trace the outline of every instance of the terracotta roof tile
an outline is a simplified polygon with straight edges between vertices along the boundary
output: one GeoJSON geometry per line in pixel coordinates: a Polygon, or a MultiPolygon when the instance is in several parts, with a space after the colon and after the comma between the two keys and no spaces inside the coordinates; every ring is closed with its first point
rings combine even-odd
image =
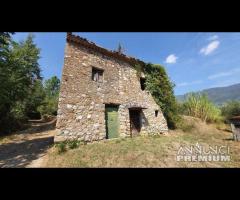
{"type": "Polygon", "coordinates": [[[95,43],[91,42],[86,39],[79,36],[74,35],[70,32],[68,32],[67,35],[67,42],[71,43],[70,42],[78,44],[86,48],[93,50],[102,54],[119,60],[124,61],[132,65],[139,64],[144,64],[144,62],[140,60],[133,57],[128,56],[124,54],[122,54],[116,51],[111,51],[96,45],[95,43]]]}
{"type": "Polygon", "coordinates": [[[230,119],[231,120],[239,120],[240,122],[240,116],[235,116],[230,119]]]}

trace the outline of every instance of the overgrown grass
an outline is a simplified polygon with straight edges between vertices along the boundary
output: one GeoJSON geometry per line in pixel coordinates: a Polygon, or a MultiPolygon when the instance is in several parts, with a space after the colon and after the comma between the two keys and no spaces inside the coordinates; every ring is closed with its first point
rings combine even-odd
{"type": "Polygon", "coordinates": [[[65,146],[68,145],[64,142],[59,142],[61,143],[57,143],[55,146],[57,149],[57,151],[59,154],[67,151],[67,147],[65,146]]]}
{"type": "Polygon", "coordinates": [[[183,114],[184,114],[198,118],[205,122],[217,122],[222,121],[223,117],[221,115],[221,110],[217,107],[208,99],[207,95],[198,93],[190,93],[187,97],[186,101],[180,106],[183,107],[179,110],[182,110],[183,114]]]}
{"type": "Polygon", "coordinates": [[[239,156],[240,148],[239,143],[231,140],[232,133],[217,129],[215,124],[208,125],[197,119],[187,117],[184,119],[186,124],[184,128],[172,131],[170,131],[168,135],[152,136],[142,136],[131,138],[121,138],[113,140],[107,140],[85,145],[80,144],[76,149],[69,149],[63,154],[59,154],[56,148],[52,148],[48,156],[46,167],[240,167],[240,161],[239,156]],[[204,145],[225,145],[229,146],[232,159],[230,162],[177,162],[176,157],[178,150],[181,145],[194,145],[198,142],[204,145]]]}
{"type": "Polygon", "coordinates": [[[177,128],[185,132],[191,132],[195,127],[194,123],[192,121],[190,122],[186,122],[183,117],[181,117],[178,122],[177,124],[177,128]]]}
{"type": "Polygon", "coordinates": [[[146,165],[150,167],[151,160],[155,160],[154,162],[158,163],[161,158],[161,155],[164,155],[164,150],[163,145],[158,145],[165,141],[166,143],[167,138],[160,140],[160,137],[154,137],[141,137],[129,138],[125,140],[115,140],[84,145],[80,145],[79,148],[73,150],[69,150],[62,155],[59,155],[55,150],[53,153],[51,158],[51,162],[57,163],[62,167],[124,167],[142,167],[146,165]],[[152,150],[154,146],[155,150],[152,150]],[[156,153],[155,151],[159,152],[161,153],[156,153]]]}

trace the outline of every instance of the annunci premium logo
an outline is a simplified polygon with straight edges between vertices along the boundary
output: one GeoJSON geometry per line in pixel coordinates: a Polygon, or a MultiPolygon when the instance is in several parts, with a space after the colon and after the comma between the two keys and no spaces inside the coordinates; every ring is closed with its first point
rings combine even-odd
{"type": "Polygon", "coordinates": [[[177,161],[194,162],[200,162],[198,161],[207,162],[225,162],[230,161],[231,157],[230,156],[230,150],[228,146],[217,146],[219,145],[212,146],[202,145],[197,142],[195,145],[185,146],[181,146],[178,150],[176,158],[177,161]]]}

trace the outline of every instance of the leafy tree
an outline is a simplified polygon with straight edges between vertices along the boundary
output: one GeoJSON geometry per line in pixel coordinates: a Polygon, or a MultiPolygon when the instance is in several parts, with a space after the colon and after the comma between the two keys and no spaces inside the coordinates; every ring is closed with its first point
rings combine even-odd
{"type": "MultiPolygon", "coordinates": [[[[171,82],[164,68],[160,65],[159,65],[148,63],[142,67],[142,70],[146,76],[146,89],[151,93],[155,100],[162,110],[165,117],[167,121],[169,129],[170,128],[176,128],[177,123],[179,120],[177,101],[176,101],[173,90],[175,85],[171,82]]],[[[140,67],[137,68],[140,69],[140,67]]]]}
{"type": "Polygon", "coordinates": [[[0,81],[1,85],[0,90],[0,108],[3,107],[4,107],[4,103],[7,103],[8,99],[7,97],[8,87],[5,87],[9,85],[8,76],[8,72],[9,70],[7,68],[10,55],[10,46],[11,40],[10,33],[6,32],[1,32],[0,35],[0,81]]]}
{"type": "Polygon", "coordinates": [[[45,89],[47,96],[55,96],[59,94],[60,84],[60,80],[56,77],[58,76],[53,76],[53,77],[45,81],[45,89]]]}
{"type": "Polygon", "coordinates": [[[33,35],[29,35],[26,40],[18,43],[13,41],[9,36],[9,34],[1,34],[1,44],[0,73],[0,80],[1,84],[0,91],[0,131],[10,131],[19,124],[18,121],[26,119],[26,105],[27,97],[32,94],[35,82],[40,79],[41,80],[40,72],[40,68],[38,63],[40,51],[36,46],[33,41],[33,35]]]}
{"type": "Polygon", "coordinates": [[[227,120],[234,116],[239,116],[240,114],[240,101],[236,101],[236,100],[234,101],[229,101],[224,104],[221,108],[222,114],[224,116],[225,120],[227,120]]]}
{"type": "Polygon", "coordinates": [[[41,117],[41,115],[39,111],[38,112],[38,107],[44,104],[43,103],[43,102],[46,96],[46,92],[45,91],[41,80],[36,80],[30,93],[27,97],[24,103],[25,107],[25,112],[26,116],[32,119],[40,119],[41,117]]]}
{"type": "Polygon", "coordinates": [[[2,47],[2,45],[7,45],[9,42],[11,38],[11,34],[15,34],[12,32],[0,32],[0,44],[1,46],[0,47],[2,47]]]}
{"type": "Polygon", "coordinates": [[[11,87],[11,82],[9,79],[8,72],[10,71],[8,68],[11,46],[10,46],[12,41],[11,38],[11,34],[8,32],[1,32],[0,35],[0,81],[1,85],[0,90],[0,131],[4,130],[5,126],[6,126],[12,122],[12,117],[10,114],[11,108],[13,104],[13,103],[10,98],[9,100],[9,95],[11,87]]]}
{"type": "Polygon", "coordinates": [[[5,32],[0,32],[0,81],[1,85],[0,90],[0,133],[9,132],[13,130],[21,128],[22,124],[29,118],[40,118],[42,114],[57,114],[58,95],[59,95],[60,80],[55,76],[46,81],[44,85],[42,83],[42,78],[40,74],[40,67],[38,61],[40,57],[40,50],[33,42],[34,36],[30,34],[24,41],[16,42],[12,40],[11,33],[5,32]]]}
{"type": "Polygon", "coordinates": [[[60,80],[55,76],[53,76],[53,77],[45,81],[44,88],[45,93],[46,95],[44,100],[42,103],[42,105],[38,107],[38,111],[40,112],[42,116],[47,114],[48,115],[55,115],[57,114],[58,102],[59,93],[60,87],[60,80]]]}

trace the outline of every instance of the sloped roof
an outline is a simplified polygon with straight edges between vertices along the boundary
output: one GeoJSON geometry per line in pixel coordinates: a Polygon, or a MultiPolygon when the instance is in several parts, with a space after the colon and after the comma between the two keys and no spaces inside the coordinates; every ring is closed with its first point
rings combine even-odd
{"type": "Polygon", "coordinates": [[[72,43],[73,43],[77,44],[86,48],[110,57],[113,58],[129,63],[131,65],[140,64],[140,65],[144,64],[144,62],[140,60],[133,57],[128,56],[124,54],[122,54],[116,51],[111,51],[101,47],[92,42],[91,42],[86,39],[79,36],[74,35],[70,32],[68,32],[67,35],[67,42],[72,43]]]}
{"type": "Polygon", "coordinates": [[[233,119],[240,120],[240,116],[235,116],[230,119],[233,119]]]}
{"type": "Polygon", "coordinates": [[[234,124],[236,125],[240,125],[240,116],[235,116],[231,118],[230,119],[229,121],[234,124]]]}

